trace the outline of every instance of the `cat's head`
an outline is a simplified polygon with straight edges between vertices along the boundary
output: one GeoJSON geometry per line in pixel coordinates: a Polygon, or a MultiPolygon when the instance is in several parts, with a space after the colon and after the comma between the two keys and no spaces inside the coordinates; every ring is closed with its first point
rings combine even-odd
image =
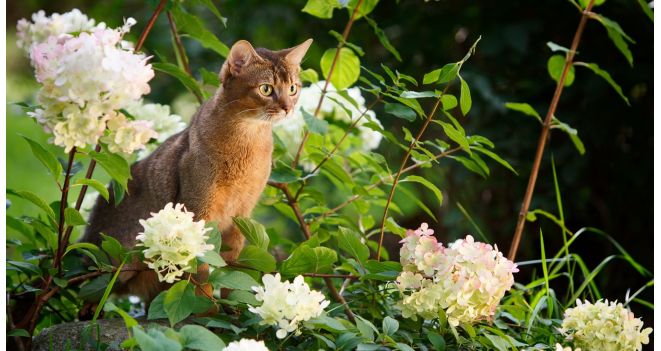
{"type": "Polygon", "coordinates": [[[275,51],[262,48],[254,48],[248,41],[240,40],[233,45],[220,72],[220,78],[222,82],[222,103],[227,105],[223,108],[236,118],[244,118],[268,121],[278,121],[292,114],[300,93],[301,83],[299,78],[300,64],[312,42],[311,38],[301,44],[292,48],[275,51]]]}

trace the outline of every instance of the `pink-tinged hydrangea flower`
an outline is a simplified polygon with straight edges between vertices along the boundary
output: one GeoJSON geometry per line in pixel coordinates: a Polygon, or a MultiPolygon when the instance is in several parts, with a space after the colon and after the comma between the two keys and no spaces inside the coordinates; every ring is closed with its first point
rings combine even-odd
{"type": "MultiPolygon", "coordinates": [[[[34,24],[23,20],[19,24],[19,46],[28,49],[37,80],[42,86],[36,98],[41,107],[30,114],[49,132],[53,133],[52,143],[65,148],[67,152],[73,148],[96,144],[105,133],[105,123],[116,115],[116,111],[138,100],[150,91],[149,82],[154,74],[146,56],[135,52],[122,38],[136,22],[130,17],[121,28],[113,29],[106,28],[104,24],[97,25],[76,10],[68,14],[46,17],[40,12],[33,16],[34,24]]],[[[147,135],[143,125],[135,126],[141,133],[131,133],[135,137],[147,135]]],[[[136,138],[130,143],[126,137],[122,141],[127,144],[134,144],[136,138]]],[[[141,146],[131,145],[131,149],[140,149],[141,146]]]]}
{"type": "Polygon", "coordinates": [[[252,288],[256,293],[255,299],[263,302],[261,306],[249,306],[249,311],[258,315],[262,318],[261,324],[270,325],[275,326],[277,330],[276,334],[277,338],[281,339],[285,338],[288,333],[293,332],[297,335],[301,333],[299,329],[299,323],[321,315],[324,308],[328,306],[330,302],[326,300],[323,294],[315,290],[311,290],[309,286],[305,283],[303,276],[297,276],[293,282],[286,281],[282,282],[279,272],[277,275],[265,274],[262,278],[263,286],[257,286],[252,288]]]}
{"type": "Polygon", "coordinates": [[[110,151],[114,153],[119,153],[130,154],[139,149],[143,149],[149,140],[158,136],[156,132],[152,128],[153,125],[151,121],[140,120],[130,121],[122,113],[118,113],[107,122],[107,127],[110,133],[100,139],[107,144],[110,151]]]}
{"type": "Polygon", "coordinates": [[[642,345],[649,343],[649,336],[652,332],[652,328],[643,328],[643,323],[640,318],[636,318],[631,311],[620,303],[599,300],[593,304],[587,301],[583,302],[577,300],[576,307],[567,309],[565,312],[560,331],[569,340],[573,341],[573,344],[586,350],[615,351],[629,351],[642,350],[642,345]]]}
{"type": "Polygon", "coordinates": [[[31,47],[35,44],[45,42],[49,37],[53,36],[58,37],[63,34],[68,34],[92,31],[96,29],[105,29],[106,25],[103,22],[96,24],[94,19],[90,19],[78,9],[73,9],[72,11],[62,14],[54,13],[50,16],[46,16],[43,9],[31,15],[32,22],[25,19],[19,20],[17,24],[17,46],[25,51],[29,55],[31,47]]]}
{"type": "Polygon", "coordinates": [[[197,257],[201,257],[208,251],[214,249],[214,245],[206,244],[208,238],[206,234],[212,228],[205,228],[205,220],[195,221],[193,213],[186,210],[183,204],[175,204],[169,203],[157,213],[152,213],[150,218],[139,220],[144,229],[136,238],[140,245],[146,247],[143,251],[149,268],[157,272],[159,281],[173,282],[180,279],[186,269],[190,268],[191,262],[197,257]]]}
{"type": "Polygon", "coordinates": [[[270,351],[266,346],[263,341],[259,341],[251,339],[245,339],[245,338],[238,341],[234,341],[228,344],[222,351],[270,351]]]}
{"type": "Polygon", "coordinates": [[[435,239],[433,230],[424,223],[416,230],[407,232],[406,238],[401,241],[400,259],[404,270],[397,279],[397,284],[403,296],[399,306],[404,317],[416,319],[417,316],[427,319],[437,318],[442,309],[451,324],[455,326],[461,323],[471,324],[483,320],[491,320],[501,299],[513,284],[513,273],[518,272],[515,264],[505,258],[499,250],[485,243],[475,242],[470,235],[446,248],[435,239]]]}

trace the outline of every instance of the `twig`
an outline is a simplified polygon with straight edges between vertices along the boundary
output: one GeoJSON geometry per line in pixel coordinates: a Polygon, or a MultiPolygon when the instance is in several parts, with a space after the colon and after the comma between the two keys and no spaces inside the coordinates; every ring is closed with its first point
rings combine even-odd
{"type": "Polygon", "coordinates": [[[68,200],[69,182],[70,184],[71,172],[72,166],[76,152],[76,147],[73,147],[69,153],[68,163],[63,184],[61,193],[59,217],[58,230],[58,244],[54,261],[54,265],[58,270],[58,275],[61,275],[61,260],[64,246],[66,246],[66,241],[63,240],[65,229],[65,210],[67,206],[68,200]]]}
{"type": "MultiPolygon", "coordinates": [[[[314,113],[314,117],[317,118],[321,109],[322,103],[326,95],[329,84],[342,48],[346,43],[358,10],[362,4],[363,0],[358,0],[358,1],[343,32],[343,41],[339,42],[326,79],[319,101],[314,113]]],[[[309,130],[306,130],[304,134],[292,164],[292,168],[296,168],[298,164],[305,145],[309,137],[309,130]]]]}
{"type": "Polygon", "coordinates": [[[356,320],[355,316],[352,311],[349,307],[347,302],[341,294],[339,294],[332,281],[331,278],[324,278],[325,283],[328,288],[331,295],[337,301],[342,304],[344,309],[345,313],[350,321],[355,324],[356,320]]]}
{"type": "Polygon", "coordinates": [[[309,227],[306,223],[297,201],[296,200],[289,190],[287,184],[281,183],[269,182],[269,185],[273,186],[281,190],[284,194],[287,199],[289,205],[292,209],[299,223],[301,229],[304,235],[306,240],[310,240],[311,236],[309,227]]]}
{"type": "Polygon", "coordinates": [[[511,261],[515,260],[525,224],[527,214],[534,191],[537,178],[553,117],[557,108],[559,100],[562,94],[567,74],[571,66],[592,8],[594,4],[594,0],[590,0],[586,8],[583,12],[569,51],[566,56],[564,67],[556,88],[544,121],[543,127],[540,135],[533,165],[524,197],[518,218],[513,240],[509,252],[508,257],[511,261]]]}
{"type": "Polygon", "coordinates": [[[175,22],[170,12],[168,10],[167,15],[173,37],[180,57],[185,70],[189,75],[192,75],[189,65],[188,58],[180,38],[180,36],[177,30],[175,22]]]}
{"type": "Polygon", "coordinates": [[[144,43],[156,20],[166,4],[169,0],[161,0],[154,11],[145,28],[141,34],[135,48],[136,53],[141,49],[144,43]]]}
{"type": "Polygon", "coordinates": [[[448,83],[442,93],[438,98],[432,109],[428,115],[423,125],[414,139],[409,146],[403,158],[399,169],[394,178],[384,210],[384,212],[380,228],[380,233],[376,260],[380,261],[381,252],[385,231],[385,226],[390,205],[393,199],[395,191],[402,173],[414,147],[415,147],[425,131],[432,120],[437,110],[441,103],[441,98],[446,92],[451,83],[448,83]]]}
{"type": "MultiPolygon", "coordinates": [[[[403,169],[402,174],[418,168],[425,164],[439,159],[461,150],[461,147],[455,147],[457,148],[450,149],[434,156],[433,158],[424,162],[416,163],[410,166],[403,169]]],[[[317,221],[327,217],[335,213],[363,196],[360,194],[356,194],[351,197],[347,200],[319,216],[312,221],[317,221]]],[[[384,184],[386,180],[394,178],[395,173],[388,178],[382,178],[378,181],[368,186],[365,190],[368,191],[373,189],[380,185],[384,184]]]]}

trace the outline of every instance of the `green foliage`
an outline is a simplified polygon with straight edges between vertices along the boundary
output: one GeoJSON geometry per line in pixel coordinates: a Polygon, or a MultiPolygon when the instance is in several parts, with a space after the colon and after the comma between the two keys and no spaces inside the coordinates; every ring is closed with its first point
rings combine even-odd
{"type": "Polygon", "coordinates": [[[337,48],[325,51],[321,59],[320,64],[323,76],[327,79],[334,85],[336,89],[341,90],[349,87],[357,81],[360,74],[360,60],[351,49],[345,48],[339,49],[339,54],[337,54],[338,50],[337,48]],[[329,74],[334,61],[336,61],[331,78],[329,79],[329,74]]]}

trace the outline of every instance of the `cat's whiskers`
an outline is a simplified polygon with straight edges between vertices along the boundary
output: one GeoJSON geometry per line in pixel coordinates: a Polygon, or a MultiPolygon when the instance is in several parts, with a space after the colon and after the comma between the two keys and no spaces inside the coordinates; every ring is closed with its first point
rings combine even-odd
{"type": "Polygon", "coordinates": [[[262,107],[257,107],[259,108],[246,109],[242,111],[241,111],[234,116],[238,116],[246,112],[254,111],[256,110],[260,110],[261,108],[262,107]]]}

